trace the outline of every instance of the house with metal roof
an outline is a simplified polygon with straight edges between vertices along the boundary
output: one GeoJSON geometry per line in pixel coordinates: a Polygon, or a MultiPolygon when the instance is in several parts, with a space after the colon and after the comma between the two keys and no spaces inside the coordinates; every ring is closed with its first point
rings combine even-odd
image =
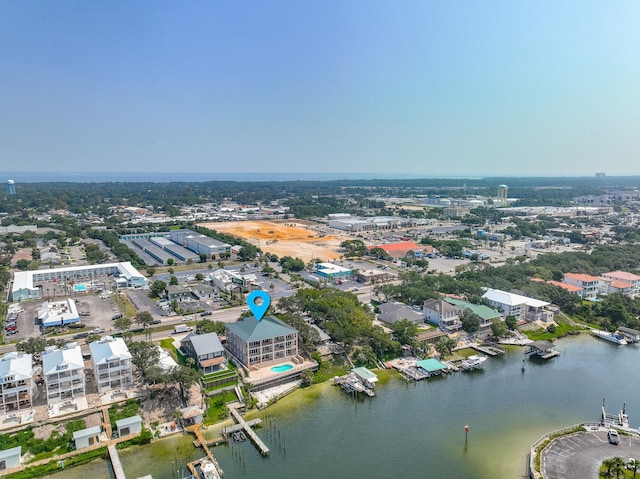
{"type": "Polygon", "coordinates": [[[226,369],[226,363],[225,350],[220,341],[216,333],[214,332],[200,335],[192,334],[188,334],[185,338],[181,340],[181,348],[185,355],[192,358],[199,370],[206,374],[212,373],[221,370],[226,369]]]}
{"type": "Polygon", "coordinates": [[[290,326],[273,316],[265,316],[259,321],[251,317],[226,325],[226,333],[227,339],[226,348],[229,353],[241,363],[245,368],[260,367],[272,364],[281,363],[288,359],[298,357],[298,330],[290,326]]]}
{"type": "Polygon", "coordinates": [[[480,318],[480,330],[490,327],[493,320],[501,317],[501,313],[485,305],[471,303],[451,297],[444,297],[443,300],[451,305],[455,306],[460,311],[467,310],[471,310],[474,314],[480,318]]]}
{"type": "Polygon", "coordinates": [[[491,305],[502,312],[502,317],[513,316],[516,320],[537,321],[549,322],[553,320],[554,312],[548,308],[550,303],[543,301],[496,289],[489,289],[481,296],[488,301],[491,305]]]}
{"type": "Polygon", "coordinates": [[[4,471],[21,465],[21,446],[18,446],[0,451],[0,471],[4,471]]]}
{"type": "Polygon", "coordinates": [[[85,396],[85,382],[84,361],[82,355],[81,349],[77,342],[67,343],[63,348],[52,346],[47,347],[42,354],[43,372],[45,383],[45,387],[48,405],[85,396]]]}
{"type": "Polygon", "coordinates": [[[103,336],[100,341],[95,341],[89,344],[92,356],[91,361],[99,392],[102,393],[117,389],[130,387],[133,383],[132,360],[132,356],[126,344],[122,338],[116,338],[109,336],[103,336]]]}
{"type": "Polygon", "coordinates": [[[453,332],[462,329],[462,324],[459,317],[459,308],[441,299],[428,299],[423,304],[423,316],[428,322],[443,329],[448,332],[453,332]]]}
{"type": "Polygon", "coordinates": [[[421,360],[416,363],[417,367],[423,369],[429,376],[438,375],[443,371],[447,370],[447,366],[439,361],[433,358],[429,358],[425,360],[421,360]]]}
{"type": "Polygon", "coordinates": [[[37,391],[35,382],[33,378],[32,355],[28,354],[13,352],[9,352],[0,359],[0,410],[3,414],[7,414],[23,410],[31,409],[33,394],[37,391]]]}

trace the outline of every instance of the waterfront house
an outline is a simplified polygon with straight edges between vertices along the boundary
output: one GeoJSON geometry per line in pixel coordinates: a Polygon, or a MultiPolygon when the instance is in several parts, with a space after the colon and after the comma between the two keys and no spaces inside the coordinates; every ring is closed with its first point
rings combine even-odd
{"type": "Polygon", "coordinates": [[[92,367],[97,383],[99,392],[102,393],[113,390],[130,387],[133,383],[132,360],[132,356],[126,344],[122,338],[116,338],[109,336],[105,336],[99,341],[93,342],[89,344],[92,358],[92,367]]]}
{"type": "Polygon", "coordinates": [[[12,413],[23,410],[28,410],[32,408],[32,399],[35,392],[37,391],[35,382],[33,379],[32,355],[28,354],[11,352],[4,355],[0,361],[0,373],[1,395],[0,412],[6,414],[12,413]]]}
{"type": "Polygon", "coordinates": [[[618,292],[624,294],[630,298],[634,298],[640,294],[640,276],[630,273],[622,271],[615,271],[602,274],[601,279],[604,279],[610,285],[606,294],[610,294],[618,292]]]}
{"type": "Polygon", "coordinates": [[[84,362],[80,346],[76,342],[66,344],[63,348],[52,346],[47,347],[42,354],[43,372],[45,384],[46,396],[48,404],[52,404],[85,396],[85,381],[84,362]]]}
{"type": "Polygon", "coordinates": [[[585,274],[565,273],[563,277],[563,282],[572,285],[580,287],[583,289],[581,297],[584,299],[592,299],[597,297],[599,290],[599,278],[597,277],[585,274]]]}
{"type": "Polygon", "coordinates": [[[448,332],[453,332],[462,329],[462,324],[459,317],[459,312],[458,308],[441,299],[429,299],[424,302],[423,307],[423,314],[425,319],[430,323],[448,332]]]}
{"type": "Polygon", "coordinates": [[[493,307],[502,312],[503,319],[509,316],[514,316],[516,320],[537,321],[549,322],[553,320],[554,312],[549,309],[550,303],[543,301],[500,290],[493,289],[489,289],[481,296],[487,300],[493,307]]]}
{"type": "Polygon", "coordinates": [[[294,359],[298,357],[298,331],[277,318],[273,316],[264,316],[260,322],[251,317],[226,325],[226,333],[227,339],[226,350],[246,368],[260,367],[270,364],[282,363],[289,359],[294,359]]]}
{"type": "Polygon", "coordinates": [[[497,311],[483,304],[476,304],[449,297],[443,297],[444,301],[456,307],[460,311],[469,310],[475,314],[480,320],[480,331],[487,330],[491,325],[493,320],[501,317],[501,314],[497,311]]]}
{"type": "Polygon", "coordinates": [[[192,334],[187,335],[181,342],[181,348],[185,355],[193,359],[199,370],[205,374],[213,373],[222,369],[226,369],[226,362],[225,351],[216,333],[213,332],[199,335],[192,334]]]}
{"type": "Polygon", "coordinates": [[[21,446],[18,446],[0,451],[0,471],[7,470],[21,465],[21,446]]]}
{"type": "Polygon", "coordinates": [[[102,430],[101,426],[97,426],[88,428],[73,432],[73,438],[76,449],[80,449],[91,446],[100,442],[100,435],[102,434],[102,430]]]}

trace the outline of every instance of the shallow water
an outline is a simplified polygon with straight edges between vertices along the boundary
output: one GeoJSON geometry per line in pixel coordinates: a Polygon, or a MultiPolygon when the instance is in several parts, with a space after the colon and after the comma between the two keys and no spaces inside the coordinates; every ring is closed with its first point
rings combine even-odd
{"type": "MultiPolygon", "coordinates": [[[[218,446],[212,450],[225,472],[225,478],[299,478],[303,477],[404,478],[520,478],[526,473],[526,459],[531,443],[547,432],[583,421],[599,420],[602,399],[606,397],[608,408],[615,413],[626,402],[633,427],[640,425],[638,346],[621,347],[587,336],[557,341],[561,355],[547,362],[526,361],[523,373],[522,349],[516,348],[504,356],[488,359],[481,371],[455,374],[434,380],[408,383],[395,377],[377,387],[377,398],[356,401],[328,383],[306,390],[300,390],[259,414],[265,425],[257,433],[271,449],[270,457],[262,458],[250,442],[218,446]],[[465,443],[465,425],[469,426],[468,439],[465,443]]],[[[156,479],[176,479],[186,473],[185,463],[201,456],[203,451],[192,448],[193,437],[181,436],[158,441],[149,446],[121,451],[121,458],[128,479],[150,474],[156,479]]],[[[106,461],[95,461],[91,464],[68,470],[50,477],[77,479],[105,479],[113,477],[106,461]]],[[[212,438],[219,432],[210,427],[206,434],[212,438]]]]}

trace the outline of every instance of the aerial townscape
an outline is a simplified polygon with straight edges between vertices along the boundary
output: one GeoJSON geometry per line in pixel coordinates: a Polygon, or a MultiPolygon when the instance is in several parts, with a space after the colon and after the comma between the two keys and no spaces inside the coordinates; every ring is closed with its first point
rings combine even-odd
{"type": "MultiPolygon", "coordinates": [[[[218,477],[238,464],[225,459],[229,450],[269,457],[284,454],[287,426],[270,411],[300,403],[308,392],[317,391],[316,403],[331,399],[345,409],[375,404],[395,388],[425,380],[410,391],[439,390],[445,381],[487,379],[509,363],[520,379],[533,379],[527,369],[566,364],[558,345],[588,337],[587,347],[606,347],[600,354],[614,357],[623,349],[636,356],[640,332],[640,251],[637,247],[640,197],[638,178],[597,176],[590,178],[514,178],[510,186],[498,179],[295,182],[219,184],[215,181],[190,184],[187,198],[178,184],[112,183],[8,183],[0,202],[2,221],[3,355],[0,361],[2,396],[0,419],[2,471],[12,477],[57,477],[88,466],[123,479],[141,473],[119,457],[136,447],[135,462],[145,464],[144,452],[179,437],[191,437],[187,451],[166,458],[165,477],[218,477]],[[546,188],[553,188],[553,198],[544,200],[546,188]]],[[[574,424],[559,420],[548,433],[565,427],[599,437],[593,454],[609,456],[626,447],[630,458],[637,452],[638,429],[629,420],[625,404],[617,415],[601,404],[600,392],[579,391],[592,399],[594,415],[602,408],[599,422],[591,415],[574,424]],[[612,431],[625,436],[615,451],[604,440],[612,431]]],[[[554,477],[572,461],[561,461],[564,435],[541,435],[518,460],[531,477],[554,477]]]]}
{"type": "Polygon", "coordinates": [[[0,477],[11,479],[348,479],[626,479],[638,477],[640,466],[640,63],[638,59],[640,2],[599,0],[454,2],[400,0],[122,1],[0,1],[0,477]]]}

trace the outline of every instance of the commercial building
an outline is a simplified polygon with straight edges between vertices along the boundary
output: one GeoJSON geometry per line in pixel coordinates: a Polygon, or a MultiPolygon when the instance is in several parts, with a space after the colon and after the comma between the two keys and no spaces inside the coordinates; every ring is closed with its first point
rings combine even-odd
{"type": "Polygon", "coordinates": [[[374,217],[368,218],[346,215],[348,214],[337,214],[333,215],[329,215],[329,219],[328,223],[329,227],[350,232],[377,231],[391,230],[401,228],[411,228],[417,226],[417,220],[413,218],[387,217],[374,217]]]}
{"type": "Polygon", "coordinates": [[[54,346],[48,346],[42,354],[43,372],[48,405],[85,396],[85,382],[84,361],[82,355],[80,346],[76,343],[68,343],[61,349],[54,346]]]}
{"type": "Polygon", "coordinates": [[[11,352],[4,355],[0,361],[0,382],[1,386],[0,407],[0,411],[4,414],[11,413],[32,408],[32,400],[33,396],[36,391],[36,386],[33,376],[32,358],[31,354],[27,354],[11,352]]]}
{"type": "Polygon", "coordinates": [[[214,239],[202,234],[185,229],[171,231],[171,241],[188,249],[198,254],[205,254],[209,257],[214,257],[218,256],[222,253],[230,253],[231,249],[231,245],[214,239]]]}
{"type": "Polygon", "coordinates": [[[336,265],[332,263],[317,263],[316,266],[316,274],[323,278],[334,280],[347,279],[353,277],[353,271],[349,269],[336,265]]]}
{"type": "Polygon", "coordinates": [[[148,286],[148,280],[129,262],[120,262],[97,265],[90,265],[20,272],[15,272],[12,289],[12,301],[19,301],[43,297],[39,283],[46,282],[72,282],[90,281],[97,277],[104,276],[113,276],[120,287],[143,288],[148,286]]]}
{"type": "Polygon", "coordinates": [[[92,358],[92,367],[97,383],[99,392],[102,393],[113,390],[130,387],[133,383],[132,360],[132,356],[127,346],[122,338],[114,338],[110,336],[105,336],[99,341],[93,342],[89,344],[92,358]]]}
{"type": "Polygon", "coordinates": [[[69,324],[78,323],[80,320],[75,301],[70,298],[68,298],[62,301],[53,302],[45,301],[38,313],[38,321],[42,324],[43,328],[68,325],[69,324]]]}

